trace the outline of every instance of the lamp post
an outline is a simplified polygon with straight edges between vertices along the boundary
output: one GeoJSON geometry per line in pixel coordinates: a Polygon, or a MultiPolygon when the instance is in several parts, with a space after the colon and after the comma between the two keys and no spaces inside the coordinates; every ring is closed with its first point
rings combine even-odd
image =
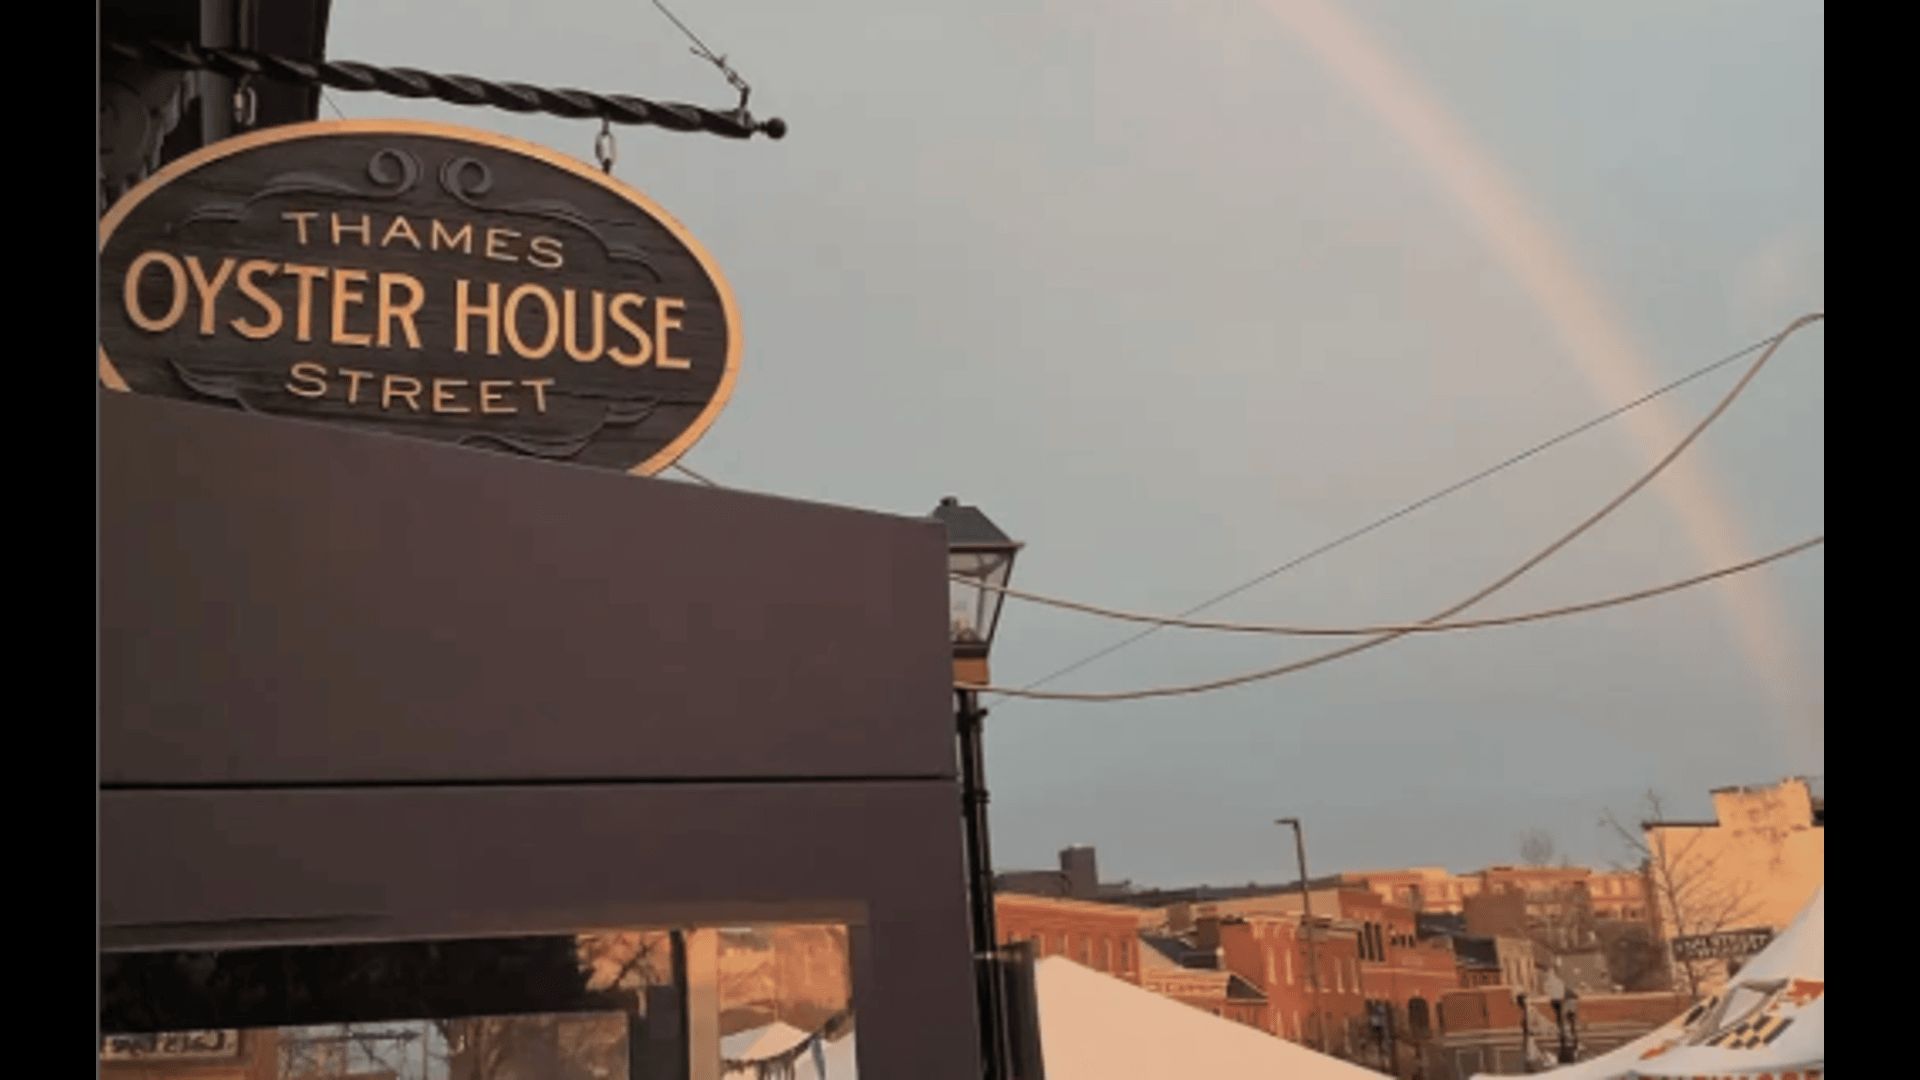
{"type": "Polygon", "coordinates": [[[1523,1071],[1530,1074],[1534,1071],[1530,1016],[1526,991],[1518,991],[1515,996],[1521,1014],[1522,1040],[1521,1048],[1523,1071]]]}
{"type": "Polygon", "coordinates": [[[1012,540],[977,509],[950,496],[943,498],[931,516],[948,530],[949,614],[956,701],[956,726],[961,774],[970,907],[980,1011],[982,1052],[987,1080],[1007,1080],[1012,1071],[999,976],[994,960],[997,947],[983,752],[983,722],[987,711],[979,705],[977,691],[958,688],[963,685],[986,685],[989,680],[987,661],[1004,594],[981,585],[1005,586],[1020,544],[1012,540]]]}
{"type": "Polygon", "coordinates": [[[1303,911],[1302,925],[1308,948],[1308,979],[1313,1017],[1314,1048],[1324,1053],[1326,1045],[1325,1021],[1321,1009],[1316,937],[1314,930],[1307,865],[1302,826],[1298,817],[1276,819],[1276,824],[1290,826],[1294,834],[1303,911]]]}
{"type": "Polygon", "coordinates": [[[1564,1064],[1576,1061],[1578,1050],[1577,1021],[1577,1006],[1578,994],[1573,988],[1567,987],[1563,996],[1558,996],[1553,999],[1559,1042],[1559,1062],[1564,1064]]]}

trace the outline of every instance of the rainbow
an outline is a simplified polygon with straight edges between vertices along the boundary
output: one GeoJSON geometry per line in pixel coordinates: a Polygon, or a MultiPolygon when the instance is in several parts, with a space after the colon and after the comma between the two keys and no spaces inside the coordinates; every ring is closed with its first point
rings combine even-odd
{"type": "MultiPolygon", "coordinates": [[[[1607,303],[1599,287],[1582,273],[1559,238],[1498,164],[1402,63],[1352,19],[1325,0],[1266,0],[1267,7],[1314,53],[1327,70],[1413,152],[1431,178],[1468,217],[1503,268],[1527,294],[1556,333],[1595,396],[1609,406],[1632,399],[1662,381],[1607,303]]],[[[1740,649],[1775,706],[1795,729],[1813,735],[1812,750],[1821,747],[1823,686],[1806,675],[1796,644],[1793,625],[1777,591],[1755,576],[1717,589],[1740,649]]],[[[1709,566],[1739,562],[1753,549],[1733,507],[1719,495],[1697,458],[1676,461],[1654,490],[1665,501],[1689,541],[1709,566]]],[[[1678,441],[1687,430],[1658,399],[1626,415],[1632,438],[1651,462],[1678,441]]]]}

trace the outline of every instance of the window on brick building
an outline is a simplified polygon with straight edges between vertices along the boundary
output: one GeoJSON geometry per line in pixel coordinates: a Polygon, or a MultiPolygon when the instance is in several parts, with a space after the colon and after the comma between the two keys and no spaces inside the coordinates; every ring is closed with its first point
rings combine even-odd
{"type": "Polygon", "coordinates": [[[1431,1016],[1428,1003],[1422,999],[1417,997],[1409,1000],[1407,1005],[1408,1023],[1409,1029],[1416,1038],[1423,1039],[1430,1034],[1431,1016]]]}

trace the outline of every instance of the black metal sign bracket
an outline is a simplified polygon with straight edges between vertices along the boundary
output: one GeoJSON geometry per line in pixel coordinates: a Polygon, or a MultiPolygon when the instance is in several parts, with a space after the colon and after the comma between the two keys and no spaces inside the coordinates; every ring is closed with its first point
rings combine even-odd
{"type": "Polygon", "coordinates": [[[593,118],[616,124],[654,126],[682,132],[703,132],[741,140],[759,133],[780,140],[788,128],[781,118],[757,120],[745,109],[744,95],[739,109],[719,110],[681,103],[653,101],[632,96],[501,82],[463,75],[430,73],[410,68],[382,67],[349,61],[297,59],[250,50],[179,42],[107,42],[103,45],[106,55],[161,69],[184,71],[211,71],[238,79],[262,78],[302,85],[319,85],[347,92],[375,92],[416,99],[430,98],[453,104],[497,108],[520,113],[542,113],[569,118],[593,118]]]}

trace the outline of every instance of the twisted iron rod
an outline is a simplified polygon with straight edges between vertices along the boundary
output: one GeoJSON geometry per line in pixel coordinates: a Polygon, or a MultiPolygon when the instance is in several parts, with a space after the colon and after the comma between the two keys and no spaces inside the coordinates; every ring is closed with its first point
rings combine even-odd
{"type": "Polygon", "coordinates": [[[103,44],[106,55],[154,67],[183,71],[210,70],[236,79],[257,77],[301,85],[321,85],[347,92],[375,92],[416,99],[429,98],[460,105],[492,107],[520,113],[543,113],[570,118],[595,118],[626,125],[645,125],[745,139],[759,132],[777,140],[786,134],[786,123],[777,117],[757,122],[746,109],[718,110],[681,103],[651,101],[633,96],[548,87],[338,60],[305,60],[237,48],[216,47],[184,42],[110,42],[103,44]]]}

